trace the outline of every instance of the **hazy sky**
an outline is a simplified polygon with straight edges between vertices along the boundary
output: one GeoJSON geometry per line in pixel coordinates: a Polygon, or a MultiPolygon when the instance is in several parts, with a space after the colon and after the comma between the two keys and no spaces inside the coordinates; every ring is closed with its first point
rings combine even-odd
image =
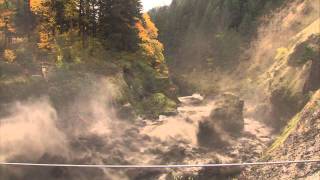
{"type": "Polygon", "coordinates": [[[144,7],[144,10],[147,11],[154,7],[166,5],[169,5],[170,4],[172,0],[141,0],[142,3],[144,7]]]}

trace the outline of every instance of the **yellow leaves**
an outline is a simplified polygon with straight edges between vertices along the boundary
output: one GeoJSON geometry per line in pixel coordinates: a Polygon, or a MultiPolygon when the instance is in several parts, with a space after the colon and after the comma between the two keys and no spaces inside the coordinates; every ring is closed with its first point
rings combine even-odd
{"type": "Polygon", "coordinates": [[[47,32],[41,31],[39,33],[40,42],[38,43],[38,47],[41,49],[51,49],[51,45],[50,43],[51,39],[49,34],[47,32]]]}
{"type": "Polygon", "coordinates": [[[15,61],[16,60],[16,56],[13,50],[7,49],[5,49],[4,53],[3,57],[4,55],[4,60],[7,62],[11,63],[15,61]]]}
{"type": "MultiPolygon", "coordinates": [[[[12,32],[16,32],[16,30],[13,23],[11,22],[10,21],[8,25],[7,23],[7,29],[8,31],[14,33],[12,32]]],[[[5,28],[5,22],[4,21],[0,19],[0,28],[3,29],[5,28]]]]}
{"type": "Polygon", "coordinates": [[[5,24],[4,18],[8,18],[9,20],[8,24],[9,22],[9,24],[13,22],[12,21],[13,15],[16,13],[12,10],[8,9],[1,9],[0,7],[0,28],[2,28],[6,25],[5,24]]]}
{"type": "Polygon", "coordinates": [[[140,44],[141,49],[142,47],[143,53],[143,54],[149,58],[149,59],[153,59],[154,61],[158,63],[162,63],[164,59],[163,56],[162,51],[163,53],[163,45],[158,40],[154,39],[148,39],[148,41],[144,41],[144,42],[140,44]]]}
{"type": "Polygon", "coordinates": [[[136,23],[136,27],[138,31],[139,38],[143,41],[148,41],[149,39],[148,33],[147,32],[141,21],[140,21],[136,23]]]}
{"type": "MultiPolygon", "coordinates": [[[[3,31],[6,25],[7,30],[10,32],[14,32],[16,31],[14,27],[14,23],[13,22],[14,16],[16,12],[14,8],[6,8],[0,7],[0,30],[1,28],[3,31]],[[6,20],[7,22],[5,22],[6,20]],[[7,27],[6,24],[7,23],[7,27]]],[[[0,6],[2,5],[3,6],[4,1],[2,1],[1,3],[0,1],[0,6]]],[[[10,4],[13,2],[10,3],[10,1],[7,1],[9,5],[10,4]]]]}
{"type": "Polygon", "coordinates": [[[138,29],[139,33],[139,37],[140,37],[142,41],[148,41],[150,39],[156,39],[158,36],[158,30],[155,25],[152,21],[150,17],[147,13],[144,13],[142,17],[144,18],[136,23],[136,28],[138,29]]]}
{"type": "Polygon", "coordinates": [[[30,0],[30,3],[31,11],[36,12],[40,11],[41,9],[42,8],[43,8],[42,4],[43,4],[45,0],[30,0]]]}
{"type": "Polygon", "coordinates": [[[144,22],[146,30],[150,38],[157,38],[158,36],[158,30],[155,25],[152,21],[150,17],[147,13],[144,13],[142,17],[143,17],[144,22]]]}
{"type": "Polygon", "coordinates": [[[157,40],[158,34],[158,30],[155,25],[152,21],[150,17],[146,12],[142,17],[143,17],[141,21],[140,19],[136,24],[136,28],[138,31],[139,38],[140,38],[142,42],[140,45],[141,49],[142,49],[142,53],[146,60],[148,60],[150,64],[152,64],[155,69],[160,73],[164,74],[167,73],[165,68],[163,68],[165,63],[164,60],[163,50],[164,50],[162,43],[157,40]]]}
{"type": "Polygon", "coordinates": [[[153,56],[155,51],[155,49],[151,46],[148,44],[141,44],[142,49],[143,49],[147,56],[153,56]]]}
{"type": "Polygon", "coordinates": [[[156,39],[158,36],[158,30],[155,25],[152,21],[150,17],[147,13],[144,13],[142,17],[143,19],[137,22],[136,25],[137,30],[138,28],[139,33],[139,37],[140,37],[142,41],[147,41],[151,39],[156,39]]]}

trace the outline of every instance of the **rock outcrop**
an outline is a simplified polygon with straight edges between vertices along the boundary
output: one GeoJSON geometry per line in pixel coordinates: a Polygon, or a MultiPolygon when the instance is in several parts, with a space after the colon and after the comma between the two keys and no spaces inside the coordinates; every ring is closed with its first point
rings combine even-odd
{"type": "MultiPolygon", "coordinates": [[[[267,152],[265,159],[269,161],[288,160],[308,160],[320,158],[320,90],[318,90],[313,97],[300,113],[299,113],[289,122],[288,126],[284,129],[282,134],[278,138],[267,152]]],[[[320,168],[320,163],[310,163],[306,164],[294,164],[269,166],[252,168],[243,172],[243,179],[300,179],[306,179],[320,173],[319,172],[320,168]]]]}
{"type": "Polygon", "coordinates": [[[230,94],[223,94],[217,101],[216,107],[212,111],[209,117],[200,122],[199,121],[198,141],[200,145],[210,146],[214,146],[225,145],[227,142],[228,136],[235,136],[239,135],[242,131],[244,127],[244,119],[243,115],[244,101],[240,100],[237,96],[230,94]]]}
{"type": "Polygon", "coordinates": [[[296,46],[293,53],[289,56],[288,63],[289,66],[298,67],[310,62],[310,67],[309,76],[308,76],[303,88],[303,92],[306,93],[316,90],[320,88],[320,35],[310,35],[307,40],[303,42],[296,46]]]}

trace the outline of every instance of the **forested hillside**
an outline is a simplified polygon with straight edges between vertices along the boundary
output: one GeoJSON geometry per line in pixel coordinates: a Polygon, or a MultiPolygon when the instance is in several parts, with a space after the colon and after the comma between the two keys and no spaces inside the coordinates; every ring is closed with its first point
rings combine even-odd
{"type": "MultiPolygon", "coordinates": [[[[243,1],[237,0],[216,0],[212,1],[200,0],[174,0],[169,7],[163,7],[154,9],[150,12],[153,19],[161,31],[160,38],[166,45],[166,54],[170,56],[175,56],[175,60],[174,65],[179,66],[186,66],[192,62],[192,59],[198,59],[198,62],[204,67],[215,68],[217,67],[230,69],[230,67],[239,63],[239,57],[245,49],[249,48],[249,43],[252,38],[256,36],[256,32],[259,22],[259,18],[280,7],[283,3],[289,1],[279,0],[273,0],[269,1],[265,0],[247,0],[243,1]]],[[[198,64],[195,63],[188,68],[198,64]]]]}
{"type": "Polygon", "coordinates": [[[7,93],[1,93],[1,101],[11,101],[13,97],[25,98],[30,97],[35,92],[34,88],[45,93],[50,93],[60,97],[69,96],[63,93],[76,89],[77,85],[87,79],[81,80],[84,73],[92,73],[96,75],[116,78],[122,88],[122,96],[119,100],[120,105],[130,102],[137,113],[152,116],[168,111],[174,111],[176,97],[174,90],[168,78],[168,70],[163,53],[163,46],[157,39],[158,31],[147,14],[142,14],[142,6],[139,0],[110,1],[88,0],[57,1],[37,0],[6,0],[2,0],[0,6],[1,19],[0,23],[1,33],[0,45],[1,59],[1,91],[7,93]],[[53,81],[68,81],[71,89],[63,90],[62,94],[51,92],[52,88],[57,82],[53,81]],[[149,102],[157,103],[158,108],[154,111],[147,109],[149,102]],[[35,79],[36,75],[46,76],[47,83],[35,79]],[[156,102],[155,97],[160,97],[161,101],[170,103],[156,102]],[[30,86],[23,94],[19,92],[30,86]],[[64,77],[64,73],[71,77],[64,77]],[[73,76],[79,78],[77,81],[73,76]]]}

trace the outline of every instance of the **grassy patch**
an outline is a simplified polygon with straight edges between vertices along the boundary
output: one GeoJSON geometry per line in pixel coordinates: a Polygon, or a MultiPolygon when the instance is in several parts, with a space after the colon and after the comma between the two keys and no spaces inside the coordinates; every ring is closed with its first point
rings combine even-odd
{"type": "Polygon", "coordinates": [[[297,125],[301,118],[301,113],[299,113],[294,117],[292,118],[281,134],[275,141],[267,151],[266,154],[269,154],[283,144],[285,141],[297,126],[297,125]]]}
{"type": "Polygon", "coordinates": [[[268,157],[271,153],[282,145],[293,131],[295,130],[302,117],[302,114],[305,110],[309,112],[313,112],[320,108],[320,90],[318,90],[318,91],[314,93],[311,99],[300,113],[296,114],[296,116],[292,118],[283,131],[271,146],[266,152],[263,158],[263,159],[268,158],[268,157]]]}

